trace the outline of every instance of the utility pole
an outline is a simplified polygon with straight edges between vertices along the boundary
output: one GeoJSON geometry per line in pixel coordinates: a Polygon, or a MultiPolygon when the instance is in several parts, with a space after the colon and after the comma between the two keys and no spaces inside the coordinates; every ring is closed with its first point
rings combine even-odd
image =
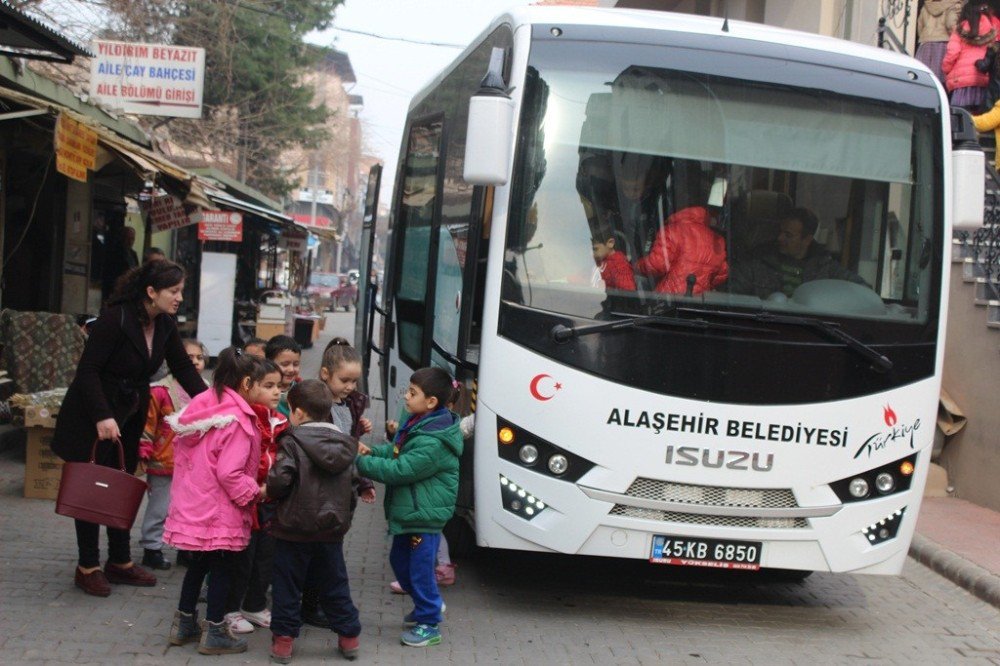
{"type": "MultiPolygon", "coordinates": [[[[311,223],[314,228],[317,224],[317,209],[319,185],[319,172],[314,162],[310,175],[311,212],[311,223]]],[[[312,251],[308,244],[308,236],[307,234],[306,245],[306,250],[307,264],[306,268],[307,274],[311,273],[312,265],[312,251]]]]}

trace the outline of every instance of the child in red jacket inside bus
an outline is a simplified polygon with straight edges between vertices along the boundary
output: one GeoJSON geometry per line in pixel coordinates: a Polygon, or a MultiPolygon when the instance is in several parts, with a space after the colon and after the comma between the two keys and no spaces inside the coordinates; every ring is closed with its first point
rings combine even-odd
{"type": "Polygon", "coordinates": [[[636,286],[632,268],[625,254],[616,248],[613,228],[609,225],[601,224],[592,233],[592,251],[598,274],[607,290],[636,291],[636,286]]]}
{"type": "Polygon", "coordinates": [[[716,288],[728,280],[728,264],[724,239],[712,229],[709,211],[704,206],[689,206],[669,216],[656,236],[648,255],[635,262],[638,273],[657,279],[655,290],[661,293],[696,295],[716,288]]]}

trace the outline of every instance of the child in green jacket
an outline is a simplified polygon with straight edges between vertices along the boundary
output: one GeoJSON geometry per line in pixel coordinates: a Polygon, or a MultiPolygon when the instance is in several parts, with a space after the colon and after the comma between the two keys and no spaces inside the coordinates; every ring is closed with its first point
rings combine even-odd
{"type": "Polygon", "coordinates": [[[413,373],[405,397],[406,410],[400,420],[401,425],[392,443],[374,447],[366,454],[358,458],[357,467],[360,475],[385,483],[385,513],[393,539],[390,554],[390,563],[399,583],[414,601],[414,610],[404,617],[404,625],[411,627],[400,638],[404,645],[419,647],[440,644],[441,636],[438,626],[442,619],[442,602],[435,577],[435,561],[442,529],[454,513],[459,479],[459,459],[463,446],[459,417],[445,408],[459,387],[447,372],[439,368],[423,368],[413,373]]]}

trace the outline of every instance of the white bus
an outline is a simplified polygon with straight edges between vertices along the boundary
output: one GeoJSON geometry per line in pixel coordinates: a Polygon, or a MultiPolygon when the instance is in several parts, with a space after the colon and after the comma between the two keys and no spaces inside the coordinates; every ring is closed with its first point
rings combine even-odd
{"type": "Polygon", "coordinates": [[[463,459],[458,522],[448,532],[470,524],[478,546],[626,558],[697,567],[895,574],[904,564],[928,471],[942,370],[950,239],[953,226],[973,227],[982,220],[983,159],[963,113],[951,117],[945,93],[926,68],[909,58],[857,44],[758,25],[667,13],[532,6],[502,16],[411,101],[394,189],[384,299],[381,370],[389,416],[397,414],[412,370],[432,363],[448,368],[474,390],[475,435],[463,459]]]}

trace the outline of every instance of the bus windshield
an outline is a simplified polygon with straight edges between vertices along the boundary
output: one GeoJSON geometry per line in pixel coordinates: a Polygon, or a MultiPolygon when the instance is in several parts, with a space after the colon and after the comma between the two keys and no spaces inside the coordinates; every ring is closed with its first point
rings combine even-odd
{"type": "Polygon", "coordinates": [[[823,89],[826,75],[800,85],[729,78],[706,66],[701,72],[670,67],[669,48],[590,43],[567,58],[566,46],[545,42],[533,44],[525,86],[506,247],[503,298],[509,304],[585,320],[638,316],[685,304],[721,311],[770,311],[835,321],[838,325],[863,331],[867,343],[896,344],[913,341],[913,331],[933,329],[939,307],[940,246],[940,113],[932,89],[927,88],[925,105],[846,94],[844,84],[837,90],[823,89]]]}

